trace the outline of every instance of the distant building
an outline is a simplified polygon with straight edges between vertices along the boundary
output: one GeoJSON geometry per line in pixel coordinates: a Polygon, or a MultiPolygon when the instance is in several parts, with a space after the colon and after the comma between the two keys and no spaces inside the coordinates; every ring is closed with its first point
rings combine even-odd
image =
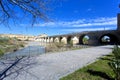
{"type": "Polygon", "coordinates": [[[42,41],[43,39],[44,38],[48,36],[47,34],[41,34],[35,37],[35,41],[42,41]]]}
{"type": "Polygon", "coordinates": [[[20,34],[0,34],[0,37],[5,37],[12,38],[16,38],[20,40],[21,40],[25,41],[23,40],[35,41],[39,41],[43,38],[47,37],[47,34],[41,34],[37,36],[24,35],[20,34]]]}
{"type": "Polygon", "coordinates": [[[41,34],[36,37],[47,37],[49,35],[45,34],[41,34]]]}
{"type": "Polygon", "coordinates": [[[0,34],[0,37],[7,37],[12,38],[16,38],[20,40],[34,40],[35,36],[31,36],[19,34],[0,34]]]}

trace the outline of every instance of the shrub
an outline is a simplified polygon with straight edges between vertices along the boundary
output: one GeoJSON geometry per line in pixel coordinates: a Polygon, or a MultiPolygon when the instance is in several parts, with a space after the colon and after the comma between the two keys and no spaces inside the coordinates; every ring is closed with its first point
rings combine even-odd
{"type": "Polygon", "coordinates": [[[4,53],[0,48],[0,58],[3,54],[4,56],[4,53]]]}
{"type": "Polygon", "coordinates": [[[71,39],[70,43],[70,47],[73,47],[73,41],[71,39]]]}
{"type": "Polygon", "coordinates": [[[0,37],[0,42],[5,42],[9,41],[9,38],[5,37],[0,37]]]}
{"type": "Polygon", "coordinates": [[[59,43],[58,44],[57,42],[53,44],[58,48],[60,48],[64,46],[64,43],[61,42],[59,43]]]}
{"type": "Polygon", "coordinates": [[[46,47],[46,52],[55,52],[58,48],[53,42],[52,44],[48,44],[46,47]]]}
{"type": "Polygon", "coordinates": [[[86,44],[87,46],[88,42],[89,39],[85,37],[83,39],[83,44],[86,44]]]}
{"type": "Polygon", "coordinates": [[[20,44],[20,47],[24,47],[24,45],[22,44],[20,44]]]}
{"type": "Polygon", "coordinates": [[[25,39],[24,41],[29,41],[29,39],[25,39]]]}
{"type": "Polygon", "coordinates": [[[116,45],[114,48],[112,54],[113,52],[113,56],[114,56],[112,60],[109,64],[110,66],[113,70],[115,74],[115,80],[120,80],[120,48],[116,45]]]}

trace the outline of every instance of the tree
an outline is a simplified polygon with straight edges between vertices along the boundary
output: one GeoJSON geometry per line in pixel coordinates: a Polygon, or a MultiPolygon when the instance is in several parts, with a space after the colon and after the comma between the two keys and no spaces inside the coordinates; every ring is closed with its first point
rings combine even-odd
{"type": "Polygon", "coordinates": [[[41,19],[47,21],[48,19],[45,14],[45,12],[47,9],[48,11],[47,6],[50,1],[51,0],[0,0],[0,24],[3,23],[8,23],[13,21],[14,23],[17,19],[17,21],[19,20],[23,20],[24,18],[24,21],[26,16],[26,20],[28,20],[32,21],[32,24],[38,20],[41,19]],[[29,20],[28,18],[29,16],[29,20]]]}

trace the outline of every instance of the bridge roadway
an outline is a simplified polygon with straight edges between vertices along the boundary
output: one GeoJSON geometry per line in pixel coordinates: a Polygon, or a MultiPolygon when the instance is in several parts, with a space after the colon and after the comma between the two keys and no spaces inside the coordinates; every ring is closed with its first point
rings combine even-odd
{"type": "MultiPolygon", "coordinates": [[[[17,76],[15,73],[10,75],[10,76],[7,77],[3,80],[59,80],[59,78],[60,78],[75,71],[76,70],[93,62],[101,56],[109,54],[112,50],[112,47],[114,46],[109,46],[110,45],[106,46],[103,46],[87,48],[78,50],[69,51],[61,52],[51,53],[51,54],[49,53],[43,54],[39,56],[32,57],[29,59],[28,57],[27,60],[28,61],[32,63],[30,66],[30,64],[24,68],[20,70],[19,69],[19,73],[17,76]]],[[[26,60],[25,59],[20,62],[25,64],[26,60]]],[[[16,64],[19,65],[18,67],[20,67],[21,64],[16,64]]],[[[23,64],[22,66],[24,66],[23,64]]],[[[16,73],[18,73],[17,71],[16,73]]]]}

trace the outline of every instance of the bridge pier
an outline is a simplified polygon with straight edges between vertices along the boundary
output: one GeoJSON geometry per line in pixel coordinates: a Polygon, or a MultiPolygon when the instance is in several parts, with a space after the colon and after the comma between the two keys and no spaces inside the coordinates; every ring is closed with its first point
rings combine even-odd
{"type": "Polygon", "coordinates": [[[47,42],[47,37],[45,37],[44,40],[44,42],[47,42]]]}
{"type": "Polygon", "coordinates": [[[42,36],[41,41],[42,42],[44,42],[44,38],[42,36]]]}
{"type": "Polygon", "coordinates": [[[88,41],[88,45],[91,45],[96,46],[100,44],[99,39],[98,40],[97,36],[93,35],[88,37],[90,37],[90,39],[88,41]]]}
{"type": "Polygon", "coordinates": [[[91,39],[88,41],[88,45],[92,45],[95,46],[99,45],[99,41],[95,39],[91,39]]]}
{"type": "Polygon", "coordinates": [[[48,36],[46,42],[50,42],[50,40],[48,36]]]}

